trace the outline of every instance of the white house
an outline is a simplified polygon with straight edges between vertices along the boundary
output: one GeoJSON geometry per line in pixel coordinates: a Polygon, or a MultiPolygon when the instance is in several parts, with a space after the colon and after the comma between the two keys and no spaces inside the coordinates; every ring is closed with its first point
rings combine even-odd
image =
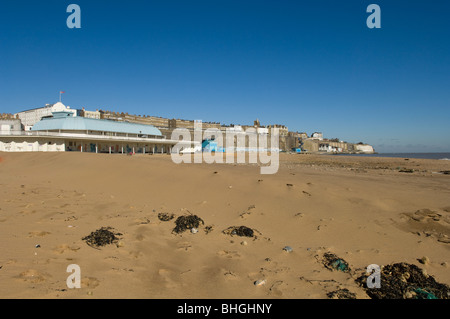
{"type": "Polygon", "coordinates": [[[312,140],[313,139],[323,140],[323,133],[319,132],[314,132],[311,136],[312,140]]]}

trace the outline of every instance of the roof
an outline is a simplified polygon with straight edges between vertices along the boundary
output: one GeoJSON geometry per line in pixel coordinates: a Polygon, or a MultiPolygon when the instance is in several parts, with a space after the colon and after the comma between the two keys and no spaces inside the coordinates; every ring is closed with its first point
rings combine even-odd
{"type": "Polygon", "coordinates": [[[46,104],[45,106],[28,109],[15,113],[15,114],[28,112],[37,110],[42,109],[47,109],[55,107],[61,107],[65,109],[68,109],[73,110],[68,106],[66,106],[60,102],[55,102],[57,103],[50,104],[46,104]]]}
{"type": "Polygon", "coordinates": [[[68,130],[111,132],[148,135],[155,136],[162,136],[160,130],[151,125],[138,124],[126,122],[120,122],[103,119],[96,119],[80,117],[73,117],[73,114],[66,112],[54,112],[54,118],[44,118],[32,126],[32,131],[68,130]]]}
{"type": "Polygon", "coordinates": [[[40,109],[44,109],[53,107],[54,104],[48,104],[42,107],[39,107],[23,110],[16,113],[15,114],[23,113],[33,111],[40,109]]]}

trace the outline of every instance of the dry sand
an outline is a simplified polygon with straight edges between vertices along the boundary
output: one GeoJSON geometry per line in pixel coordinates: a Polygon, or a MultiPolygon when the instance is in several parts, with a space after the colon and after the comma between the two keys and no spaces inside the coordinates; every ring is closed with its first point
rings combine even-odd
{"type": "Polygon", "coordinates": [[[79,153],[0,153],[0,298],[296,298],[328,298],[327,293],[345,287],[359,298],[368,298],[366,292],[355,283],[355,278],[371,264],[385,265],[398,262],[405,262],[418,265],[442,283],[450,284],[450,176],[438,173],[450,169],[450,161],[408,159],[347,157],[282,154],[279,172],[273,175],[261,175],[257,165],[209,164],[174,164],[168,155],[139,155],[133,156],[79,153]],[[120,242],[96,249],[89,246],[81,239],[99,228],[109,226],[122,234],[120,242]],[[172,234],[175,218],[190,212],[205,220],[198,233],[172,234]],[[353,272],[329,271],[320,261],[325,252],[332,252],[348,262],[353,272]],[[66,267],[75,263],[81,267],[82,289],[68,289],[66,267]],[[242,225],[255,229],[256,239],[222,234],[225,228],[242,225]],[[170,221],[159,221],[158,213],[173,213],[176,217],[170,221]],[[423,265],[417,260],[426,255],[430,261],[423,265]],[[265,280],[265,285],[255,286],[255,280],[265,280]],[[413,169],[412,173],[399,172],[402,168],[413,169]],[[293,247],[290,253],[283,250],[285,246],[293,247]]]}

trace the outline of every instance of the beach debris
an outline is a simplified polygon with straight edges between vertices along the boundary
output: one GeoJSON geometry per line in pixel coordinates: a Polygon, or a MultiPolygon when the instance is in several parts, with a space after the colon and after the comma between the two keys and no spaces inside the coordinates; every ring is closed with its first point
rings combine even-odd
{"type": "Polygon", "coordinates": [[[247,241],[242,241],[240,244],[244,246],[246,246],[248,244],[247,241]]]}
{"type": "Polygon", "coordinates": [[[143,217],[141,218],[137,220],[136,219],[137,224],[143,225],[148,224],[151,222],[150,219],[146,217],[143,217]]]}
{"type": "Polygon", "coordinates": [[[121,248],[119,247],[124,247],[124,241],[123,240],[119,240],[116,244],[116,247],[121,248]]]}
{"type": "Polygon", "coordinates": [[[248,215],[252,214],[252,211],[251,210],[256,208],[256,206],[254,205],[250,205],[245,212],[244,212],[239,215],[241,218],[245,218],[248,215]]]}
{"type": "Polygon", "coordinates": [[[356,294],[349,291],[348,289],[344,288],[342,289],[338,289],[338,290],[327,293],[327,296],[332,299],[356,299],[356,294]]]}
{"type": "Polygon", "coordinates": [[[75,216],[71,216],[67,217],[64,221],[72,221],[77,220],[79,219],[75,216]]]}
{"type": "Polygon", "coordinates": [[[437,240],[440,242],[448,244],[450,243],[450,238],[445,234],[440,234],[440,236],[437,240]]]}
{"type": "Polygon", "coordinates": [[[89,235],[82,238],[82,240],[85,240],[88,245],[94,248],[96,248],[110,244],[116,243],[118,242],[120,238],[116,236],[120,236],[123,234],[114,232],[114,229],[110,227],[103,227],[93,232],[89,235]]]}
{"type": "Polygon", "coordinates": [[[158,219],[162,221],[169,221],[173,219],[174,218],[174,214],[164,213],[159,213],[158,215],[158,219]]]}
{"type": "Polygon", "coordinates": [[[246,216],[251,214],[251,212],[247,211],[242,213],[239,215],[239,217],[244,219],[245,217],[246,219],[246,216]]]}
{"type": "Polygon", "coordinates": [[[291,187],[293,187],[295,185],[288,183],[287,182],[286,186],[291,187]]]}
{"type": "Polygon", "coordinates": [[[192,214],[188,215],[179,216],[175,222],[176,226],[173,230],[172,232],[179,234],[187,230],[191,230],[193,228],[199,228],[200,224],[204,224],[203,220],[197,216],[192,214]]]}
{"type": "Polygon", "coordinates": [[[231,226],[224,230],[223,229],[223,233],[231,236],[235,235],[243,237],[254,237],[254,230],[248,227],[244,226],[231,226]]]}
{"type": "Polygon", "coordinates": [[[445,171],[441,171],[439,172],[446,175],[450,175],[450,170],[443,170],[445,171]]]}
{"type": "Polygon", "coordinates": [[[450,299],[450,288],[448,285],[436,282],[433,276],[428,275],[422,269],[415,265],[401,262],[392,264],[382,267],[380,277],[380,288],[375,289],[371,288],[367,288],[367,281],[368,273],[357,278],[356,280],[365,290],[368,296],[374,299],[450,299]]]}
{"type": "Polygon", "coordinates": [[[261,280],[256,280],[254,283],[255,286],[261,286],[266,284],[266,280],[264,279],[259,279],[261,280]]]}
{"type": "Polygon", "coordinates": [[[41,247],[38,243],[37,245],[36,243],[35,248],[40,248],[41,247]]]}
{"type": "Polygon", "coordinates": [[[198,233],[198,229],[196,228],[192,228],[191,231],[191,233],[195,234],[198,233]]]}
{"type": "Polygon", "coordinates": [[[286,246],[282,249],[285,251],[289,253],[291,253],[293,251],[292,247],[288,246],[286,246]]]}
{"type": "Polygon", "coordinates": [[[430,259],[426,256],[423,257],[417,260],[422,264],[427,265],[430,263],[430,259]]]}
{"type": "Polygon", "coordinates": [[[325,253],[323,257],[323,261],[322,261],[325,267],[330,270],[336,270],[344,272],[349,272],[350,270],[348,263],[344,260],[336,256],[335,254],[327,252],[328,253],[325,253]]]}
{"type": "Polygon", "coordinates": [[[434,294],[420,288],[416,288],[413,293],[410,293],[410,295],[416,299],[438,299],[434,294]]]}
{"type": "Polygon", "coordinates": [[[415,171],[412,169],[401,168],[400,170],[399,168],[399,172],[406,173],[412,173],[415,171]]]}
{"type": "Polygon", "coordinates": [[[206,234],[208,234],[213,230],[213,226],[211,225],[207,225],[209,226],[205,226],[204,230],[206,234]]]}

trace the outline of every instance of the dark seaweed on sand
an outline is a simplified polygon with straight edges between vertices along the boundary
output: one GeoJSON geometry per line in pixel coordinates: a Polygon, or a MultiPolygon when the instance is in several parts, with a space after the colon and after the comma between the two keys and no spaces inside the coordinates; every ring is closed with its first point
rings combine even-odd
{"type": "Polygon", "coordinates": [[[195,215],[190,214],[188,215],[180,216],[176,219],[175,224],[176,225],[172,232],[179,234],[187,230],[189,230],[193,228],[197,228],[201,225],[199,223],[204,224],[204,222],[202,219],[195,215]]]}
{"type": "Polygon", "coordinates": [[[164,213],[159,213],[158,215],[158,219],[162,221],[169,221],[173,219],[174,218],[174,214],[164,213]]]}
{"type": "Polygon", "coordinates": [[[120,236],[123,234],[112,232],[113,228],[109,227],[103,227],[93,232],[89,235],[81,239],[85,240],[88,245],[94,248],[96,248],[110,244],[115,243],[120,239],[120,238],[116,236],[120,236]]]}
{"type": "Polygon", "coordinates": [[[348,290],[349,289],[344,288],[342,289],[338,289],[338,290],[327,293],[327,296],[332,299],[356,299],[356,294],[353,293],[348,290]]]}
{"type": "Polygon", "coordinates": [[[231,236],[235,235],[243,237],[254,237],[254,232],[251,228],[244,226],[231,226],[223,231],[224,234],[231,235],[231,236]]]}
{"type": "Polygon", "coordinates": [[[450,299],[450,287],[444,284],[439,283],[431,276],[424,274],[421,268],[417,267],[416,265],[404,263],[397,263],[385,266],[381,269],[380,279],[381,281],[380,288],[367,288],[367,274],[362,275],[356,280],[361,286],[365,288],[367,295],[373,299],[450,299]]]}
{"type": "Polygon", "coordinates": [[[330,270],[337,270],[345,272],[349,272],[350,268],[347,262],[339,257],[332,253],[326,252],[323,257],[323,262],[324,266],[330,270]]]}

